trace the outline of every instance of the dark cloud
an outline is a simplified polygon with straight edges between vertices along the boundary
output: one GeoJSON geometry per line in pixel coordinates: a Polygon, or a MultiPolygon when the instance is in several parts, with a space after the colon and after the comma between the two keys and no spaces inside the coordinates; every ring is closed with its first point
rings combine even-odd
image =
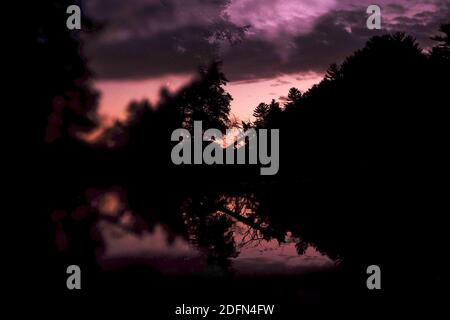
{"type": "Polygon", "coordinates": [[[406,8],[403,5],[394,3],[391,3],[387,5],[386,8],[388,11],[389,12],[397,14],[404,14],[406,12],[406,8]]]}
{"type": "Polygon", "coordinates": [[[281,72],[280,67],[281,60],[279,50],[275,43],[261,39],[249,38],[244,40],[244,41],[233,46],[221,54],[221,57],[224,63],[224,70],[228,78],[233,81],[237,81],[253,79],[257,79],[271,77],[276,74],[281,72]]]}
{"type": "Polygon", "coordinates": [[[176,32],[165,32],[154,35],[150,37],[140,38],[131,38],[123,40],[119,42],[111,42],[89,48],[89,54],[94,68],[100,77],[112,79],[129,78],[143,78],[165,74],[175,73],[192,72],[195,67],[212,59],[214,52],[213,48],[209,43],[205,41],[202,35],[204,30],[201,28],[190,27],[176,32]]]}
{"type": "MultiPolygon", "coordinates": [[[[340,61],[355,50],[363,46],[369,37],[382,32],[368,30],[365,26],[365,15],[355,11],[342,12],[334,11],[320,18],[311,32],[297,36],[292,36],[288,44],[283,48],[277,43],[266,41],[245,41],[229,52],[224,57],[224,64],[226,73],[231,80],[238,80],[252,78],[271,77],[284,73],[307,72],[307,71],[322,72],[326,70],[331,63],[340,61]]],[[[271,86],[280,85],[276,83],[271,86]]]]}
{"type": "Polygon", "coordinates": [[[183,1],[179,0],[117,1],[92,0],[86,3],[87,14],[100,24],[104,25],[103,30],[87,39],[86,51],[92,66],[99,78],[108,79],[133,79],[153,77],[165,74],[176,73],[192,73],[200,64],[206,64],[217,56],[217,51],[219,44],[226,41],[233,43],[239,40],[243,34],[243,28],[230,22],[224,12],[230,0],[191,0],[183,1]]]}
{"type": "MultiPolygon", "coordinates": [[[[323,72],[334,62],[339,63],[347,56],[359,48],[363,47],[365,43],[370,37],[388,32],[405,32],[414,36],[424,48],[433,44],[429,37],[435,34],[441,24],[445,23],[450,15],[450,5],[436,2],[437,8],[441,8],[438,12],[426,11],[420,12],[410,17],[405,16],[383,19],[383,30],[367,30],[365,7],[348,10],[334,10],[324,15],[317,20],[312,30],[308,33],[292,37],[288,48],[283,48],[277,43],[272,43],[272,47],[265,42],[251,43],[251,50],[245,50],[239,54],[232,52],[226,57],[225,64],[232,79],[243,77],[266,77],[275,76],[280,73],[308,72],[306,71],[323,72]],[[260,52],[263,58],[255,57],[260,52]],[[247,57],[244,52],[250,53],[247,57]],[[258,69],[263,72],[258,73],[258,69]]],[[[400,4],[396,8],[400,10],[400,4]]]]}
{"type": "Polygon", "coordinates": [[[320,18],[312,32],[295,38],[296,49],[290,56],[286,69],[295,69],[303,71],[324,71],[332,63],[341,61],[355,50],[363,46],[367,39],[380,32],[369,30],[365,27],[365,16],[358,11],[334,11],[320,18]]]}
{"type": "MultiPolygon", "coordinates": [[[[333,62],[339,62],[355,50],[363,46],[370,37],[382,32],[366,28],[366,5],[361,5],[356,1],[346,0],[338,7],[316,18],[307,31],[288,28],[283,31],[278,23],[276,29],[279,34],[268,34],[266,23],[269,27],[273,21],[264,21],[264,32],[259,33],[252,28],[246,37],[240,42],[242,34],[241,25],[236,25],[231,17],[226,14],[230,0],[128,0],[89,0],[85,5],[87,14],[104,25],[104,30],[95,37],[88,39],[86,49],[93,68],[101,79],[128,79],[156,77],[165,74],[193,73],[200,64],[206,64],[214,58],[220,57],[224,62],[224,70],[228,78],[233,81],[245,81],[273,77],[283,73],[308,72],[323,72],[333,62]]],[[[382,9],[383,32],[403,31],[415,36],[424,47],[431,46],[430,36],[436,33],[440,24],[444,24],[450,15],[450,1],[432,0],[414,1],[409,2],[384,0],[379,2],[382,9]]],[[[283,21],[283,17],[274,18],[283,21]]],[[[241,12],[240,18],[246,15],[241,12]]]]}

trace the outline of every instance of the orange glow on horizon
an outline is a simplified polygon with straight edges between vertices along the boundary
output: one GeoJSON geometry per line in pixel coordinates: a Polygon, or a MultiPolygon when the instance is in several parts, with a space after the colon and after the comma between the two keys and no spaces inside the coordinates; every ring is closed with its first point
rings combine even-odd
{"type": "MultiPolygon", "coordinates": [[[[112,124],[115,119],[124,119],[126,116],[126,109],[129,103],[133,100],[138,100],[147,99],[153,104],[157,103],[161,87],[166,86],[170,92],[174,92],[192,79],[192,75],[185,74],[183,75],[169,75],[161,77],[141,80],[116,80],[112,81],[108,80],[96,82],[95,86],[101,93],[99,112],[103,120],[103,126],[108,126],[112,124]]],[[[252,119],[252,113],[254,108],[261,102],[269,103],[273,99],[282,103],[281,97],[286,96],[290,88],[295,87],[304,92],[322,79],[323,75],[311,72],[287,75],[282,75],[268,79],[262,79],[251,81],[244,81],[230,82],[224,89],[234,97],[231,103],[231,112],[240,119],[246,121],[252,119]]]]}

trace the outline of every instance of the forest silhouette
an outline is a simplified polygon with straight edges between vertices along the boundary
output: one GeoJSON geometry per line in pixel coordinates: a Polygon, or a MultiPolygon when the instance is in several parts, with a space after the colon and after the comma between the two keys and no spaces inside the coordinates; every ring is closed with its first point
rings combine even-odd
{"type": "MultiPolygon", "coordinates": [[[[429,51],[424,51],[412,37],[399,33],[375,36],[340,64],[332,64],[321,82],[304,93],[292,87],[285,105],[274,101],[254,106],[254,122],[233,121],[230,112],[231,95],[226,92],[227,79],[218,61],[200,69],[192,81],[173,93],[163,87],[155,106],[146,100],[129,102],[126,121],[118,121],[108,128],[94,141],[86,141],[85,136],[101,126],[97,110],[99,95],[92,86],[93,78],[81,53],[81,44],[78,33],[57,26],[65,24],[64,6],[50,2],[39,6],[34,28],[34,57],[38,74],[45,74],[45,78],[33,84],[33,104],[26,107],[27,116],[33,119],[28,142],[35,152],[31,176],[34,181],[32,210],[25,215],[40,236],[34,240],[31,256],[36,255],[45,263],[44,282],[55,292],[64,292],[66,265],[76,264],[86,271],[87,290],[107,292],[126,288],[138,291],[150,284],[157,287],[162,297],[172,296],[185,285],[199,285],[190,278],[163,286],[159,272],[140,265],[131,265],[114,273],[103,273],[95,254],[106,248],[94,226],[103,219],[118,225],[125,210],[115,217],[104,217],[93,204],[106,190],[117,189],[125,206],[139,217],[127,231],[138,235],[158,224],[166,226],[175,234],[182,236],[206,252],[208,263],[222,274],[230,273],[230,260],[240,253],[229,231],[234,220],[247,225],[265,239],[275,239],[283,243],[289,231],[300,239],[296,245],[299,255],[310,245],[339,263],[334,273],[322,276],[332,282],[322,297],[326,302],[343,303],[348,297],[362,299],[368,295],[365,290],[366,267],[374,263],[381,267],[389,299],[405,293],[411,288],[427,292],[429,301],[437,304],[444,289],[442,283],[448,266],[445,262],[448,237],[444,216],[444,174],[448,161],[447,125],[450,96],[450,22],[436,31],[436,45],[429,51]],[[193,131],[193,120],[203,122],[203,129],[216,128],[224,130],[230,127],[280,129],[280,170],[276,176],[259,176],[259,167],[250,165],[205,165],[177,166],[171,163],[170,154],[173,145],[169,135],[178,127],[193,131]],[[249,214],[242,214],[239,208],[251,209],[249,214]]],[[[275,285],[268,281],[254,284],[263,297],[275,285]]],[[[235,291],[219,276],[223,297],[235,291]]],[[[208,293],[204,292],[197,295],[206,299],[208,293]]],[[[231,144],[231,148],[247,148],[231,144]]]]}

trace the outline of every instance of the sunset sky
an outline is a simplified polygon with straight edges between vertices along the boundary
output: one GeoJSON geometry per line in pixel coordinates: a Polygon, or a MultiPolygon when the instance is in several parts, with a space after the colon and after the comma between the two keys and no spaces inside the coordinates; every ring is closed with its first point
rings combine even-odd
{"type": "Polygon", "coordinates": [[[101,25],[101,31],[88,35],[85,41],[84,53],[95,75],[95,85],[101,91],[100,112],[106,119],[122,115],[130,100],[146,98],[157,103],[160,86],[167,86],[172,92],[191,79],[200,64],[205,65],[214,58],[223,59],[223,71],[230,82],[226,89],[233,97],[232,112],[242,119],[250,118],[254,107],[260,102],[270,102],[271,98],[281,101],[291,87],[296,87],[303,91],[320,80],[328,66],[334,62],[340,63],[343,58],[364,45],[369,37],[388,31],[404,31],[415,36],[425,49],[431,44],[429,37],[436,33],[440,24],[444,23],[450,15],[450,0],[445,0],[230,0],[82,0],[82,12],[101,25]],[[366,9],[371,4],[380,5],[382,12],[382,31],[368,30],[366,26],[366,9]],[[236,42],[238,29],[248,26],[244,35],[236,42]],[[231,37],[232,42],[223,38],[213,36],[222,35],[231,37]]]}

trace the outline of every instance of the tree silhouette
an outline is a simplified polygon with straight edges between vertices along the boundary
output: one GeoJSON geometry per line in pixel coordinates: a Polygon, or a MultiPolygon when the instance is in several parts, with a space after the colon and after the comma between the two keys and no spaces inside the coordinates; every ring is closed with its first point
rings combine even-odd
{"type": "Polygon", "coordinates": [[[280,124],[281,114],[282,114],[282,110],[279,103],[274,100],[273,98],[269,106],[268,112],[266,118],[266,123],[267,127],[272,128],[278,128],[280,124]]]}
{"type": "Polygon", "coordinates": [[[284,104],[285,109],[289,109],[291,108],[298,107],[300,103],[302,97],[302,93],[296,88],[294,87],[289,90],[286,103],[284,104]]]}
{"type": "Polygon", "coordinates": [[[447,63],[450,58],[450,23],[441,26],[439,31],[443,33],[445,35],[441,36],[438,36],[432,37],[432,39],[441,43],[434,47],[433,48],[431,54],[432,57],[437,58],[435,57],[440,57],[447,60],[447,63]]]}
{"type": "Polygon", "coordinates": [[[269,105],[268,105],[264,103],[260,103],[254,110],[253,115],[256,119],[255,122],[255,126],[259,128],[265,127],[266,119],[269,112],[269,105]]]}
{"type": "Polygon", "coordinates": [[[228,118],[230,110],[231,95],[226,92],[223,87],[228,81],[219,69],[220,63],[216,62],[207,68],[201,68],[199,72],[199,79],[180,91],[176,99],[178,99],[181,107],[183,108],[184,114],[183,126],[188,129],[193,130],[193,121],[202,121],[204,129],[212,128],[216,128],[220,130],[225,130],[228,126],[228,118]]]}
{"type": "MultiPolygon", "coordinates": [[[[29,113],[33,115],[36,138],[49,142],[78,140],[82,134],[88,133],[98,125],[97,102],[99,96],[98,92],[93,89],[91,81],[91,73],[86,65],[85,60],[80,54],[80,46],[79,33],[60,26],[65,26],[67,16],[66,9],[72,3],[68,1],[48,1],[35,6],[31,21],[34,39],[33,46],[33,55],[35,74],[46,76],[34,81],[35,103],[38,107],[30,107],[29,113]]],[[[88,20],[84,19],[84,27],[86,27],[88,20]]]]}
{"type": "Polygon", "coordinates": [[[340,75],[340,71],[339,66],[335,63],[333,63],[327,70],[327,71],[325,75],[325,79],[330,81],[338,79],[340,75]]]}
{"type": "Polygon", "coordinates": [[[255,127],[260,128],[273,128],[278,126],[280,118],[282,111],[279,103],[272,99],[271,103],[268,105],[264,103],[260,103],[254,110],[253,115],[256,119],[254,123],[255,127]]]}

